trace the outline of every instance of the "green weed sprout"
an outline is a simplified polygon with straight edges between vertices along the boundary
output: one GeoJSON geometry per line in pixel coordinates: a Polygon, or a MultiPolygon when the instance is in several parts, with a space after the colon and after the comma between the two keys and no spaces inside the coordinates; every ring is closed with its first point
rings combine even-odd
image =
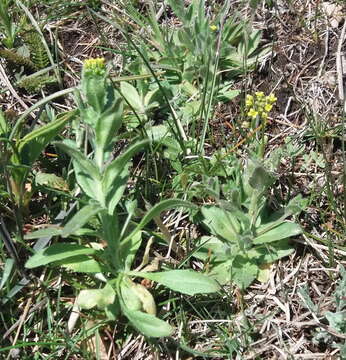
{"type": "Polygon", "coordinates": [[[133,277],[146,278],[164,285],[173,290],[188,294],[215,292],[220,288],[215,281],[202,274],[189,270],[170,270],[158,272],[131,271],[131,267],[142,240],[142,230],[145,225],[164,210],[179,207],[195,207],[190,203],[176,199],[164,200],[152,207],[137,225],[132,219],[136,211],[136,201],[125,201],[124,194],[130,174],[131,158],[139,151],[143,150],[148,143],[147,139],[135,142],[129,146],[115,159],[112,155],[112,146],[122,123],[123,101],[110,80],[104,58],[85,60],[82,72],[81,91],[78,101],[82,126],[76,126],[76,141],[66,140],[54,143],[71,157],[77,183],[88,201],[62,228],[46,229],[26,235],[28,239],[44,236],[58,236],[65,239],[75,236],[82,238],[83,234],[99,237],[108,245],[104,247],[98,243],[89,243],[66,241],[60,241],[35,253],[26,263],[27,269],[49,264],[64,267],[73,271],[96,275],[101,282],[97,289],[84,289],[78,295],[76,304],[82,309],[90,309],[96,307],[104,311],[109,320],[115,320],[120,312],[124,314],[135,328],[146,336],[154,337],[169,336],[174,329],[168,324],[156,317],[156,305],[153,297],[147,289],[134,281],[133,277]],[[83,127],[86,127],[92,151],[86,155],[79,147],[83,134],[83,127]],[[94,217],[98,217],[100,228],[96,233],[85,226],[94,217]],[[118,205],[121,201],[128,212],[126,216],[118,214],[118,205]]]}

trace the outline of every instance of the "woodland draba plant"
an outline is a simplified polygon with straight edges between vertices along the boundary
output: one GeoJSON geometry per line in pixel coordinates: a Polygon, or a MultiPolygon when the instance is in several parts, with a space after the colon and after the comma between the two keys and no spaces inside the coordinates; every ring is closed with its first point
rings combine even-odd
{"type": "Polygon", "coordinates": [[[67,239],[73,234],[81,239],[79,243],[68,241],[60,241],[34,254],[25,264],[28,269],[52,263],[75,271],[93,274],[100,280],[100,288],[82,290],[77,297],[77,304],[82,310],[97,307],[104,310],[108,319],[115,320],[121,311],[130,321],[133,326],[146,336],[160,337],[170,335],[173,330],[169,324],[156,317],[156,306],[153,296],[145,287],[134,281],[132,277],[141,277],[155,281],[177,291],[190,295],[217,291],[219,287],[215,281],[202,274],[189,270],[169,270],[155,273],[136,271],[131,271],[132,264],[136,258],[136,253],[142,241],[142,229],[152,219],[166,209],[180,207],[194,207],[193,204],[179,200],[165,200],[152,207],[148,213],[144,215],[138,225],[132,221],[136,208],[136,201],[124,201],[124,194],[129,176],[130,161],[134,154],[142,150],[148,144],[148,140],[137,141],[127,147],[120,156],[113,158],[112,152],[115,136],[122,124],[123,101],[108,77],[108,73],[103,59],[91,59],[84,62],[81,84],[81,96],[77,96],[80,113],[80,124],[76,124],[76,141],[68,140],[53,143],[68,154],[72,160],[76,181],[88,201],[62,228],[46,229],[29,234],[26,238],[35,238],[45,235],[53,235],[67,239]],[[82,246],[82,235],[95,234],[95,232],[82,227],[97,215],[101,229],[96,233],[106,244],[91,242],[82,246]],[[93,151],[86,155],[78,146],[82,144],[84,136],[88,137],[93,151]],[[127,213],[126,218],[120,216],[117,208],[120,202],[124,202],[127,213]]]}
{"type": "Polygon", "coordinates": [[[225,184],[221,185],[218,178],[209,181],[209,194],[215,198],[217,203],[213,205],[204,205],[201,209],[201,223],[210,232],[212,236],[204,236],[200,239],[198,251],[194,255],[201,259],[207,260],[210,271],[209,275],[214,278],[221,284],[232,282],[242,289],[246,288],[257,278],[264,278],[266,265],[270,264],[279,259],[288,255],[293,252],[293,248],[289,245],[288,239],[293,236],[299,235],[302,231],[299,225],[286,219],[291,216],[299,213],[305,206],[305,201],[299,196],[295,197],[284,208],[274,211],[268,206],[267,195],[268,190],[275,180],[274,174],[265,167],[263,163],[255,159],[249,159],[244,171],[236,171],[233,178],[229,178],[225,184]]]}

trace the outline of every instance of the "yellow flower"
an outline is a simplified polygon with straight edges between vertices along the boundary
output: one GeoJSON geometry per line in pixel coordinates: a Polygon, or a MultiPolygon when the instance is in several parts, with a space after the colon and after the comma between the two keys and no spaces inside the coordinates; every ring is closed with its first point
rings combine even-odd
{"type": "Polygon", "coordinates": [[[267,101],[272,104],[276,102],[277,100],[277,99],[273,93],[268,96],[267,97],[267,101]]]}
{"type": "Polygon", "coordinates": [[[211,25],[209,26],[211,30],[212,31],[216,31],[217,30],[217,26],[215,25],[211,25]]]}
{"type": "Polygon", "coordinates": [[[247,94],[246,99],[245,103],[247,108],[248,106],[248,108],[252,106],[253,104],[253,100],[254,100],[252,95],[248,95],[247,94]]]}
{"type": "Polygon", "coordinates": [[[267,103],[264,108],[264,109],[268,114],[270,112],[273,106],[272,104],[267,103]]]}
{"type": "Polygon", "coordinates": [[[260,91],[261,92],[256,92],[255,94],[258,99],[261,99],[265,97],[265,96],[264,92],[260,91]]]}
{"type": "Polygon", "coordinates": [[[252,118],[255,119],[258,115],[258,111],[256,111],[256,110],[252,108],[252,110],[251,108],[247,115],[252,118]]]}
{"type": "Polygon", "coordinates": [[[102,74],[105,72],[106,68],[105,63],[105,59],[103,58],[92,58],[84,61],[83,65],[83,69],[88,72],[95,74],[102,74]]]}

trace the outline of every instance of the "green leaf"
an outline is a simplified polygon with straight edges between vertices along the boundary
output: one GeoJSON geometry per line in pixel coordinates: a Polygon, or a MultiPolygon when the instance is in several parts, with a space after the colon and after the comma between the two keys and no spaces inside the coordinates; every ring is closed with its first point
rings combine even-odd
{"type": "Polygon", "coordinates": [[[108,105],[105,111],[101,114],[97,120],[95,130],[95,138],[96,146],[104,150],[108,148],[116,134],[121,125],[122,121],[123,105],[123,100],[119,97],[113,93],[114,98],[110,100],[112,103],[108,105]]]}
{"type": "Polygon", "coordinates": [[[133,326],[140,332],[146,336],[151,337],[162,337],[169,336],[174,332],[173,328],[169,324],[158,318],[153,315],[149,314],[139,311],[131,311],[125,308],[123,304],[122,309],[125,315],[130,321],[133,326]]]}
{"type": "Polygon", "coordinates": [[[62,191],[67,191],[69,190],[67,182],[61,177],[58,176],[52,173],[48,173],[38,172],[35,177],[35,181],[37,185],[40,185],[48,187],[54,189],[62,191]]]}
{"type": "Polygon", "coordinates": [[[93,203],[85,206],[74,215],[71,220],[67,222],[67,223],[63,228],[61,232],[61,236],[63,237],[67,237],[72,234],[76,232],[78,230],[85,224],[95,215],[99,213],[102,209],[98,203],[93,203]]]}
{"type": "Polygon", "coordinates": [[[6,135],[9,129],[7,123],[6,119],[5,118],[4,114],[0,109],[0,137],[6,135]]]}
{"type": "Polygon", "coordinates": [[[222,241],[218,238],[214,236],[202,236],[199,241],[202,245],[198,247],[198,249],[193,254],[193,256],[199,259],[203,260],[207,260],[210,256],[214,257],[218,262],[225,261],[232,255],[229,254],[230,248],[226,243],[222,241]]]}
{"type": "Polygon", "coordinates": [[[175,291],[190,295],[193,295],[201,293],[210,293],[218,291],[220,288],[218,284],[214,280],[203,274],[190,270],[169,270],[171,271],[158,272],[154,273],[134,272],[130,272],[131,275],[140,277],[148,279],[159,283],[175,291]]]}
{"type": "MultiPolygon", "coordinates": [[[[302,229],[301,228],[298,224],[290,222],[285,222],[281,224],[268,231],[264,232],[262,235],[258,236],[253,240],[253,244],[261,244],[268,243],[287,238],[298,235],[302,233],[302,229]]],[[[266,228],[266,225],[261,226],[256,232],[261,233],[261,229],[266,228]]]]}
{"type": "Polygon", "coordinates": [[[120,89],[123,96],[133,109],[140,114],[144,114],[145,110],[142,100],[135,87],[130,84],[127,82],[122,81],[120,85],[120,89]]]}
{"type": "Polygon", "coordinates": [[[20,155],[21,162],[26,165],[31,165],[38,157],[42,151],[60,131],[64,126],[71,118],[75,116],[76,111],[72,111],[63,115],[57,119],[39,128],[34,130],[28,134],[18,141],[18,152],[20,155]]]}
{"type": "Polygon", "coordinates": [[[130,311],[140,311],[142,308],[142,303],[140,298],[137,294],[136,289],[136,285],[130,278],[126,277],[124,277],[120,285],[121,297],[123,303],[126,304],[126,308],[130,311]]]}
{"type": "Polygon", "coordinates": [[[24,236],[24,238],[28,240],[30,239],[34,239],[42,237],[48,237],[57,236],[61,235],[62,229],[63,228],[57,227],[48,227],[43,229],[42,229],[29,233],[24,236]]]}
{"type": "Polygon", "coordinates": [[[105,194],[106,202],[108,209],[109,213],[112,214],[117,204],[120,200],[122,196],[125,189],[128,177],[128,170],[129,162],[134,155],[139,151],[146,145],[148,144],[149,140],[143,140],[132,145],[126,149],[124,153],[111,162],[105,169],[102,184],[103,193],[105,194]]]}
{"type": "Polygon", "coordinates": [[[279,259],[287,256],[294,252],[294,248],[289,245],[288,239],[282,239],[274,243],[259,245],[254,247],[247,252],[247,256],[256,260],[258,264],[263,264],[272,263],[279,259]]]}
{"type": "Polygon", "coordinates": [[[239,254],[233,260],[231,268],[231,279],[237,286],[243,290],[247,288],[258,276],[259,268],[255,261],[244,256],[239,254]]]}
{"type": "Polygon", "coordinates": [[[260,165],[256,166],[249,180],[249,183],[251,187],[261,192],[265,190],[271,185],[272,185],[275,179],[273,175],[262,166],[260,165]]]}
{"type": "Polygon", "coordinates": [[[60,261],[54,262],[53,266],[61,266],[75,272],[88,273],[99,273],[106,272],[107,268],[103,265],[94,259],[86,255],[77,255],[60,261]]]}
{"type": "Polygon", "coordinates": [[[3,269],[0,285],[0,290],[1,290],[9,278],[11,274],[13,267],[15,263],[13,259],[11,258],[7,258],[9,259],[6,259],[3,269]]]}
{"type": "Polygon", "coordinates": [[[124,268],[128,270],[130,269],[133,261],[142,241],[142,232],[140,231],[134,235],[128,242],[120,244],[120,257],[124,263],[124,268]]]}
{"type": "Polygon", "coordinates": [[[96,306],[101,309],[104,309],[108,306],[114,303],[116,295],[115,291],[111,285],[107,284],[103,289],[91,289],[81,290],[76,300],[77,305],[82,309],[90,309],[96,306]]]}
{"type": "Polygon", "coordinates": [[[137,152],[143,149],[149,142],[148,140],[142,140],[130,146],[126,149],[124,153],[119,156],[108,165],[105,169],[102,184],[103,188],[105,192],[109,192],[112,187],[112,184],[115,180],[122,172],[124,168],[127,164],[137,152]]]}
{"type": "Polygon", "coordinates": [[[69,142],[65,141],[63,142],[59,142],[53,143],[67,153],[73,160],[74,169],[76,178],[79,185],[87,195],[91,198],[95,200],[99,200],[102,205],[103,203],[103,196],[101,188],[101,176],[97,167],[97,166],[80,151],[69,142]]]}
{"type": "Polygon", "coordinates": [[[307,205],[308,201],[307,199],[303,199],[301,194],[299,194],[299,195],[289,201],[289,202],[285,208],[285,216],[296,215],[297,215],[302,211],[304,210],[307,205]]]}
{"type": "Polygon", "coordinates": [[[81,255],[92,255],[98,253],[95,249],[76,244],[70,243],[58,243],[46,248],[38,251],[26,262],[25,267],[28,268],[33,268],[51,263],[57,261],[67,259],[74,256],[81,255]]]}
{"type": "Polygon", "coordinates": [[[232,259],[229,260],[221,263],[220,263],[212,268],[209,274],[207,274],[221,285],[224,285],[231,282],[231,273],[232,259]]]}
{"type": "Polygon", "coordinates": [[[202,214],[204,217],[203,223],[204,223],[213,235],[222,237],[225,240],[229,242],[237,242],[237,234],[240,230],[240,226],[237,220],[230,212],[215,206],[203,206],[201,209],[202,214]]]}

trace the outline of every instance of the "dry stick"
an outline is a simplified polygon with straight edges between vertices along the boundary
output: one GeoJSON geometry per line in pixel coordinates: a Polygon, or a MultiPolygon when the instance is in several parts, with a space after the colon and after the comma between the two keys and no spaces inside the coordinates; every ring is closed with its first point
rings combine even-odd
{"type": "MultiPolygon", "coordinates": [[[[7,338],[18,326],[21,326],[22,319],[20,319],[10,327],[3,336],[2,338],[3,340],[7,338]]],[[[47,303],[47,299],[44,299],[37,304],[35,304],[31,309],[30,307],[29,315],[42,307],[47,303]]]]}
{"type": "Polygon", "coordinates": [[[343,69],[343,63],[342,58],[343,60],[343,56],[341,53],[343,43],[345,39],[346,33],[346,19],[345,17],[344,23],[339,40],[337,49],[336,58],[336,65],[338,78],[339,98],[342,103],[345,99],[344,89],[343,82],[343,77],[346,73],[346,69],[343,69]]]}
{"type": "MultiPolygon", "coordinates": [[[[22,316],[21,316],[19,325],[13,342],[12,345],[13,346],[15,345],[18,339],[20,331],[24,323],[26,318],[29,311],[32,300],[31,296],[28,300],[23,312],[22,316]]],[[[11,358],[12,356],[10,351],[6,359],[7,360],[11,358]]]]}

